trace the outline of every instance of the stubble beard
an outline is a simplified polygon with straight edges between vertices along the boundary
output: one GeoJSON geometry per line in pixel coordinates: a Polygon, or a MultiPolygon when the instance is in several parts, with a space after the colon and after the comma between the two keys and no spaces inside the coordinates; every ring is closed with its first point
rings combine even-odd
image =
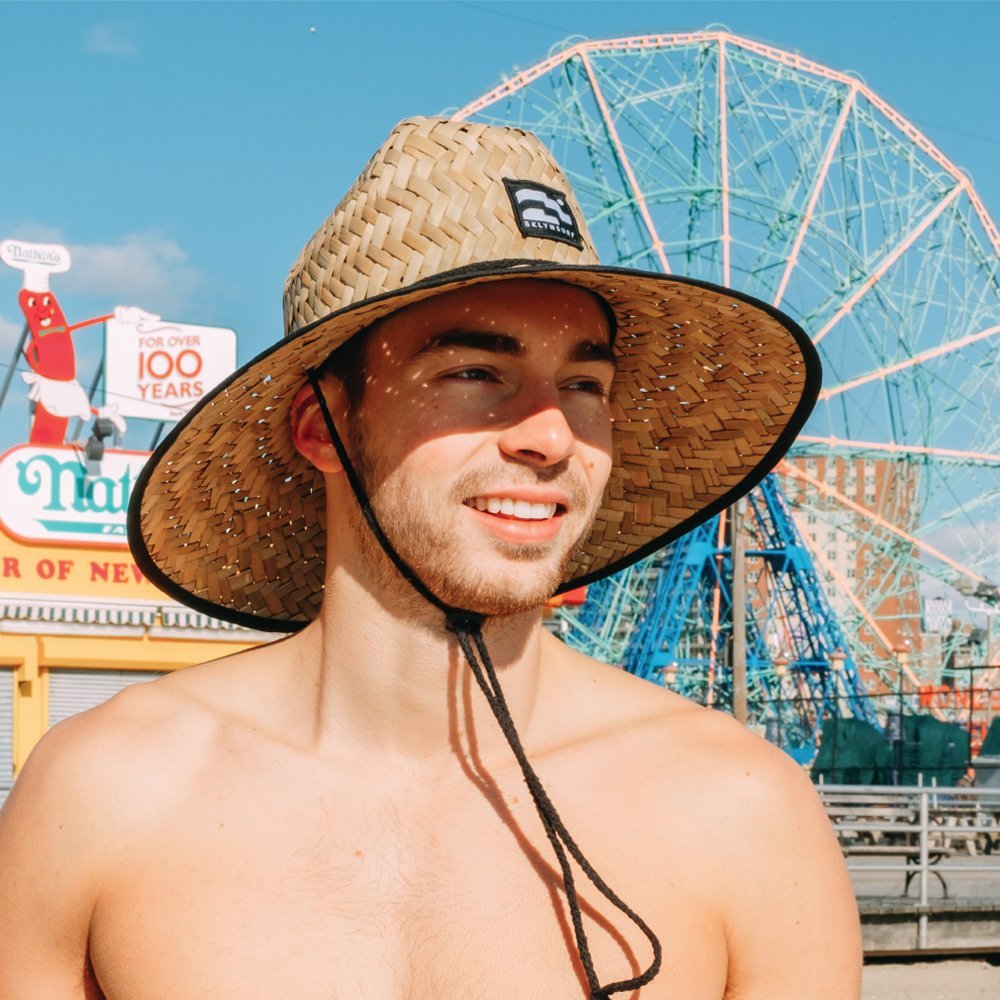
{"type": "MultiPolygon", "coordinates": [[[[585,484],[562,473],[557,485],[568,494],[570,511],[591,510],[567,542],[562,538],[566,529],[551,544],[516,544],[493,538],[489,542],[501,561],[537,565],[535,572],[505,575],[500,568],[491,573],[473,564],[455,514],[467,498],[480,495],[498,483],[513,486],[511,470],[504,467],[467,474],[452,487],[443,509],[434,509],[427,493],[409,488],[405,477],[395,469],[383,468],[361,440],[351,440],[352,461],[377,521],[397,554],[431,593],[446,605],[494,617],[519,614],[536,609],[551,596],[564,579],[583,539],[588,535],[597,512],[599,497],[591,499],[585,484]]],[[[350,527],[356,534],[365,571],[382,596],[398,592],[406,603],[415,597],[418,607],[427,605],[400,573],[374,535],[357,505],[351,504],[350,527]]],[[[553,482],[553,478],[527,477],[522,472],[518,477],[525,483],[553,482]]]]}

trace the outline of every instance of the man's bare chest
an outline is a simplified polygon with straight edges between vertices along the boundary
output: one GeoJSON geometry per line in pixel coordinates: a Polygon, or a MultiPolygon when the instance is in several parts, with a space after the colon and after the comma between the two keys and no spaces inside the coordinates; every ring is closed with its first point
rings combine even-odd
{"type": "MultiPolygon", "coordinates": [[[[252,1000],[282,996],[305,1000],[429,1000],[446,996],[479,1000],[504,996],[586,997],[563,897],[547,843],[525,794],[444,791],[431,797],[415,794],[394,802],[367,795],[360,785],[352,795],[308,799],[289,791],[265,799],[222,793],[186,811],[174,827],[124,849],[110,891],[102,893],[92,925],[90,958],[107,1000],[140,996],[147,1000],[174,997],[252,1000]]],[[[644,865],[642,848],[581,831],[581,839],[592,841],[591,859],[643,914],[664,938],[668,961],[684,947],[686,991],[660,989],[678,974],[673,969],[642,993],[643,999],[673,996],[719,1000],[724,982],[725,954],[718,928],[709,928],[706,907],[685,881],[643,877],[633,869],[644,865]],[[706,960],[690,966],[692,950],[706,960]]],[[[603,982],[634,975],[649,962],[648,950],[631,926],[593,893],[585,893],[588,931],[603,982]]]]}

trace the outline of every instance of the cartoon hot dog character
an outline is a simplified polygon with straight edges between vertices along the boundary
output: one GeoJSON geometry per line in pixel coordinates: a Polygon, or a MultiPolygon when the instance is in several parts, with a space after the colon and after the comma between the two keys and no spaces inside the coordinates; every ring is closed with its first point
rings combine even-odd
{"type": "Polygon", "coordinates": [[[102,315],[72,325],[68,324],[60,304],[49,286],[50,274],[66,272],[70,265],[70,255],[64,246],[50,244],[35,244],[7,239],[0,244],[0,260],[24,272],[24,285],[17,297],[31,337],[23,353],[31,371],[22,373],[22,377],[29,386],[29,397],[36,404],[29,441],[38,445],[59,445],[65,443],[70,418],[86,419],[93,415],[109,417],[121,433],[125,431],[125,421],[111,408],[94,409],[77,378],[76,359],[72,335],[74,331],[107,321],[114,314],[102,315]]]}

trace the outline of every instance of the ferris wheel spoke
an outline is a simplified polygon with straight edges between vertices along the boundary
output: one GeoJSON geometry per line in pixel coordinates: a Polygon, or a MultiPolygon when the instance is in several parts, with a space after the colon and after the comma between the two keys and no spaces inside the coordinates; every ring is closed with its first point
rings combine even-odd
{"type": "Polygon", "coordinates": [[[933,521],[928,521],[922,526],[929,534],[950,525],[950,522],[956,519],[964,520],[972,530],[976,531],[978,527],[973,519],[973,514],[990,500],[985,494],[974,498],[961,498],[955,495],[951,489],[947,479],[945,479],[946,486],[949,495],[954,503],[953,507],[938,514],[933,521]]]}
{"type": "Polygon", "coordinates": [[[719,138],[720,172],[720,195],[722,219],[723,285],[731,286],[730,262],[731,242],[729,215],[730,205],[728,143],[728,118],[727,107],[728,99],[726,77],[726,49],[725,40],[720,37],[718,60],[719,138]]]}
{"type": "Polygon", "coordinates": [[[817,479],[786,460],[782,460],[778,467],[782,474],[804,481],[829,498],[834,500],[892,534],[917,547],[927,554],[951,567],[971,580],[982,583],[988,583],[985,577],[942,552],[928,543],[904,530],[875,511],[857,503],[822,481],[817,479]]]}
{"type": "Polygon", "coordinates": [[[813,339],[814,344],[818,344],[826,335],[858,302],[879,280],[885,273],[958,196],[967,186],[962,182],[958,182],[951,190],[910,232],[899,244],[892,249],[874,269],[868,278],[861,283],[813,339]]]}
{"type": "Polygon", "coordinates": [[[827,179],[836,151],[840,144],[845,126],[853,108],[858,88],[855,86],[848,89],[848,94],[829,139],[821,164],[814,181],[806,208],[803,214],[799,228],[776,294],[772,302],[776,307],[780,304],[793,271],[798,263],[800,251],[810,225],[820,194],[827,179]]]}
{"type": "Polygon", "coordinates": [[[854,588],[846,578],[826,557],[817,544],[808,538],[804,538],[804,542],[811,555],[822,571],[835,581],[840,590],[863,619],[885,651],[891,654],[893,650],[893,646],[890,640],[875,618],[858,596],[854,588]]]}
{"type": "Polygon", "coordinates": [[[970,462],[975,464],[1000,465],[1000,453],[979,452],[935,447],[837,438],[833,436],[821,436],[800,434],[796,441],[814,444],[819,444],[834,449],[843,449],[849,453],[866,452],[879,452],[904,456],[915,455],[925,455],[946,460],[954,460],[963,464],[970,462]]]}
{"type": "Polygon", "coordinates": [[[816,193],[815,177],[822,171],[834,120],[843,103],[844,87],[787,73],[727,40],[725,47],[725,102],[720,104],[719,120],[725,112],[726,198],[719,201],[727,207],[731,286],[753,288],[756,295],[773,299],[809,207],[810,196],[816,193]]]}
{"type": "Polygon", "coordinates": [[[628,157],[622,144],[606,101],[597,80],[590,61],[585,52],[580,57],[584,66],[609,137],[617,153],[619,164],[628,181],[632,197],[637,205],[646,227],[650,240],[664,273],[671,273],[664,249],[664,245],[654,225],[642,190],[636,178],[628,157]]]}
{"type": "MultiPolygon", "coordinates": [[[[820,401],[825,401],[839,394],[873,381],[884,379],[888,376],[965,347],[1000,333],[1000,324],[996,324],[978,332],[927,350],[905,360],[868,373],[841,384],[823,389],[819,396],[820,401]]],[[[815,340],[821,339],[819,334],[815,340]]]]}

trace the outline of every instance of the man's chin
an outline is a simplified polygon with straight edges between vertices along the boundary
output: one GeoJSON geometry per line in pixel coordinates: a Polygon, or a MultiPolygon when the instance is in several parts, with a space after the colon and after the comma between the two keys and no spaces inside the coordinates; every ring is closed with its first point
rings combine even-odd
{"type": "Polygon", "coordinates": [[[474,592],[470,591],[455,595],[456,599],[452,605],[479,614],[491,619],[514,617],[538,611],[552,592],[539,597],[535,594],[513,594],[508,591],[503,593],[480,590],[474,592]]]}
{"type": "MultiPolygon", "coordinates": [[[[513,616],[536,610],[554,593],[562,581],[561,566],[554,566],[547,559],[548,565],[530,559],[522,552],[520,558],[505,560],[499,558],[491,569],[479,564],[475,578],[460,579],[453,576],[436,581],[439,585],[432,590],[449,605],[493,617],[513,616]]],[[[545,553],[551,561],[551,549],[545,553]]]]}

